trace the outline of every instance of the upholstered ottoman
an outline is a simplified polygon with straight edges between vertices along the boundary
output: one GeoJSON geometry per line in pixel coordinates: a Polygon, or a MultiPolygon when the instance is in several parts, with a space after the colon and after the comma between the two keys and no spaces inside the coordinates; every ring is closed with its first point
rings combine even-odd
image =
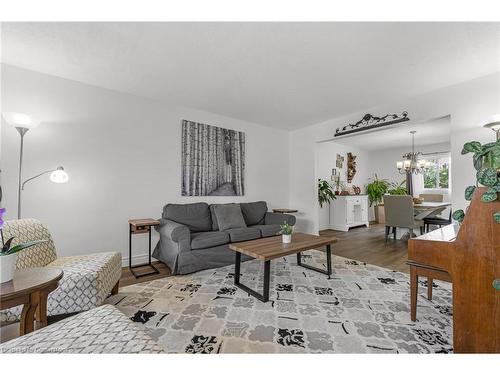
{"type": "Polygon", "coordinates": [[[122,313],[112,305],[103,305],[103,306],[84,312],[43,328],[0,345],[0,353],[162,353],[162,349],[158,347],[155,341],[139,326],[135,324],[122,313]]]}

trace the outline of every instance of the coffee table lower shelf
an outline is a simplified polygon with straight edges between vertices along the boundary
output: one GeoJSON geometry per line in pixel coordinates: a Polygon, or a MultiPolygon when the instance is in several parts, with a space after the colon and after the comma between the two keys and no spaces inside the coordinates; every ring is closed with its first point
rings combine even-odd
{"type": "MultiPolygon", "coordinates": [[[[241,283],[240,280],[241,258],[241,253],[236,250],[235,257],[235,262],[234,285],[263,302],[269,302],[270,282],[270,264],[271,260],[264,261],[264,279],[263,292],[262,294],[241,283]]],[[[305,264],[302,263],[301,252],[297,252],[297,265],[323,274],[327,274],[329,280],[332,272],[331,259],[331,244],[326,245],[327,270],[322,269],[305,264]]]]}

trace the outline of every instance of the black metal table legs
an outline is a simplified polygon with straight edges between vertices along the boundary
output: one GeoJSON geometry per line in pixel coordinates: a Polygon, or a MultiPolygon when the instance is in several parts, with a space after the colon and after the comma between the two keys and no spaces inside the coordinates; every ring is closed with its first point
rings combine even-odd
{"type": "MultiPolygon", "coordinates": [[[[270,280],[270,260],[264,261],[264,278],[263,293],[261,294],[257,292],[245,285],[240,282],[241,257],[241,253],[235,251],[235,261],[234,284],[241,289],[246,292],[263,302],[269,302],[270,280]]],[[[326,271],[322,269],[305,264],[301,263],[301,252],[297,253],[297,263],[299,266],[325,274],[330,278],[332,272],[331,259],[331,246],[327,244],[326,248],[327,264],[327,269],[326,271]]]]}
{"type": "Polygon", "coordinates": [[[270,282],[270,260],[264,262],[264,279],[263,294],[258,293],[240,282],[241,253],[236,252],[235,264],[234,283],[236,286],[263,302],[268,302],[269,298],[270,282]]]}
{"type": "Polygon", "coordinates": [[[301,254],[301,252],[297,253],[297,265],[312,270],[325,274],[329,277],[327,278],[330,279],[332,271],[331,260],[331,245],[327,244],[329,245],[326,245],[326,252],[327,262],[326,267],[327,265],[327,270],[322,269],[302,263],[301,254]]]}
{"type": "Polygon", "coordinates": [[[129,224],[129,268],[131,272],[134,276],[136,278],[160,273],[160,271],[152,264],[151,259],[152,256],[151,251],[151,228],[149,225],[148,230],[149,241],[148,252],[148,263],[145,263],[132,266],[132,233],[133,233],[131,224],[129,224]],[[142,273],[137,273],[133,270],[136,268],[143,267],[148,265],[152,269],[150,272],[142,273]]]}

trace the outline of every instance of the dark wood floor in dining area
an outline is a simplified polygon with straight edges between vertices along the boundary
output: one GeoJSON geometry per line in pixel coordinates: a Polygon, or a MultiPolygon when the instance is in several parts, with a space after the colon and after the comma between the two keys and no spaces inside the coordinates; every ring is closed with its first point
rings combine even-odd
{"type": "Polygon", "coordinates": [[[407,255],[407,241],[399,239],[394,241],[391,237],[386,243],[384,235],[385,227],[383,224],[372,224],[369,228],[363,227],[352,228],[347,232],[328,230],[321,231],[319,235],[333,236],[338,238],[338,242],[332,245],[332,253],[336,255],[364,262],[378,266],[402,272],[409,273],[409,267],[406,263],[408,258],[407,255]]]}

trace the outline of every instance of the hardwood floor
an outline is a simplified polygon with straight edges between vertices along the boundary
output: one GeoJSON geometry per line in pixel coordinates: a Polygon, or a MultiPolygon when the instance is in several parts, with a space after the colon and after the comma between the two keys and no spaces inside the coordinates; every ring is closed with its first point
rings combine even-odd
{"type": "Polygon", "coordinates": [[[382,224],[372,224],[369,228],[363,227],[353,228],[347,232],[343,232],[331,230],[320,231],[320,235],[337,237],[339,241],[332,245],[332,253],[344,257],[364,262],[402,272],[409,273],[409,267],[406,263],[408,258],[407,253],[407,242],[399,239],[397,240],[389,239],[387,243],[385,241],[384,232],[385,226],[382,224]]]}
{"type": "MultiPolygon", "coordinates": [[[[142,277],[136,278],[134,276],[131,272],[128,267],[122,267],[122,274],[119,285],[121,287],[162,278],[171,275],[170,269],[162,262],[157,261],[151,263],[161,272],[158,274],[150,275],[142,277]]],[[[147,266],[143,267],[135,268],[134,270],[137,274],[146,273],[151,269],[147,266]]]]}

